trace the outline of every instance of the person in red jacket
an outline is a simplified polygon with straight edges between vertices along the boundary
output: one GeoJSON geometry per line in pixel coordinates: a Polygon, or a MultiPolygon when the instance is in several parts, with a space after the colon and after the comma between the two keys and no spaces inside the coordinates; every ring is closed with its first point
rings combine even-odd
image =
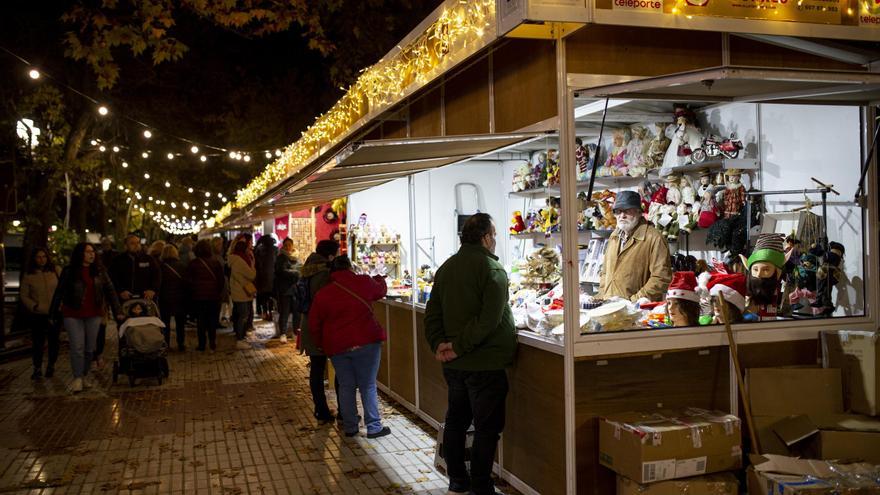
{"type": "Polygon", "coordinates": [[[376,379],[380,361],[382,342],[386,340],[386,333],[376,320],[372,311],[372,303],[384,297],[387,291],[384,277],[355,274],[348,256],[335,257],[331,265],[331,282],[316,293],[308,314],[309,330],[314,341],[332,361],[339,381],[339,395],[338,400],[345,436],[352,437],[359,433],[356,400],[356,390],[360,390],[368,439],[390,435],[390,428],[382,425],[379,413],[376,379]]]}

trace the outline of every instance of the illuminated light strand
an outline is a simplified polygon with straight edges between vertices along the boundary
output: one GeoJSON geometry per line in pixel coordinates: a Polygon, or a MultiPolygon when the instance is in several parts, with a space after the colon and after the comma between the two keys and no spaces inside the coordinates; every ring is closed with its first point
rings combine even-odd
{"type": "Polygon", "coordinates": [[[291,174],[301,170],[317,152],[347,131],[362,118],[383,105],[392,104],[405,94],[406,89],[415,83],[425,84],[432,74],[444,61],[453,46],[467,47],[469,41],[481,38],[494,20],[495,0],[480,0],[470,2],[461,2],[443,11],[439,18],[423,33],[387,60],[383,60],[362,71],[355,83],[350,86],[340,100],[303,132],[301,138],[285,148],[278,159],[266,167],[262,173],[237,192],[234,202],[224,206],[215,218],[218,223],[228,217],[234,208],[243,208],[255,200],[271,187],[291,174]]]}

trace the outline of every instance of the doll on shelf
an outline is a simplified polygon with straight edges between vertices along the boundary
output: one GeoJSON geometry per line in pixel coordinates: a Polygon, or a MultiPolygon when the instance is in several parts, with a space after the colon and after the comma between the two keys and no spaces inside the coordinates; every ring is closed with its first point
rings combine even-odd
{"type": "Polygon", "coordinates": [[[655,123],[655,136],[651,139],[647,145],[645,155],[645,165],[649,170],[661,167],[667,150],[670,144],[670,140],[665,133],[665,129],[670,124],[662,123],[655,123]]]}
{"type": "Polygon", "coordinates": [[[628,150],[627,145],[632,137],[629,129],[615,129],[612,138],[612,147],[606,160],[602,171],[604,176],[622,176],[627,175],[629,163],[627,155],[628,150]]]}
{"type": "Polygon", "coordinates": [[[669,125],[665,131],[666,136],[671,140],[664,156],[663,164],[660,174],[665,175],[672,172],[677,167],[693,163],[691,155],[693,151],[701,146],[703,141],[703,136],[696,124],[696,116],[690,109],[683,105],[677,105],[674,111],[675,123],[669,125]]]}
{"type": "Polygon", "coordinates": [[[636,125],[631,128],[631,138],[626,146],[627,152],[627,161],[629,162],[628,171],[628,175],[634,177],[644,177],[647,173],[649,167],[648,160],[646,153],[649,142],[647,138],[648,134],[648,129],[640,125],[636,125]]]}
{"type": "Polygon", "coordinates": [[[737,169],[729,169],[724,172],[725,182],[725,187],[716,194],[716,198],[722,218],[728,219],[741,213],[745,205],[746,199],[746,190],[744,186],[741,182],[742,171],[737,169]]]}
{"type": "Polygon", "coordinates": [[[590,160],[590,151],[583,143],[582,138],[576,138],[575,157],[577,172],[577,181],[587,180],[588,176],[590,160]]]}

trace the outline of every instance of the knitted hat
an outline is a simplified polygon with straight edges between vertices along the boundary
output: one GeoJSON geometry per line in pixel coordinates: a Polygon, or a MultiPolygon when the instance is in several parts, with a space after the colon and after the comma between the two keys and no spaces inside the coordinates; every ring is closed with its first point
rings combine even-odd
{"type": "Polygon", "coordinates": [[[695,290],[697,286],[697,280],[694,272],[690,271],[684,271],[682,272],[674,272],[672,280],[667,291],[667,299],[683,299],[699,303],[700,299],[695,290]]]}
{"type": "Polygon", "coordinates": [[[717,273],[713,273],[707,285],[711,296],[716,296],[720,293],[723,294],[725,301],[729,302],[734,305],[742,312],[745,310],[746,279],[744,274],[740,273],[725,274],[717,273]]]}
{"type": "Polygon", "coordinates": [[[754,263],[764,261],[768,262],[780,269],[784,268],[785,262],[784,248],[783,244],[785,235],[778,233],[767,233],[760,234],[756,243],[755,249],[748,259],[747,265],[750,269],[754,263]]]}

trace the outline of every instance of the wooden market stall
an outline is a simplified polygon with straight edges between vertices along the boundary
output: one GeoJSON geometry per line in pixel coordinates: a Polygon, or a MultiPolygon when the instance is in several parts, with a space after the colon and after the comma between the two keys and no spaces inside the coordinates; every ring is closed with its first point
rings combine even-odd
{"type": "MultiPolygon", "coordinates": [[[[859,106],[864,143],[872,131],[873,104],[880,100],[880,76],[876,59],[859,40],[877,40],[880,33],[857,2],[839,0],[840,15],[800,15],[785,9],[772,20],[726,11],[694,11],[673,1],[633,2],[598,0],[587,2],[484,2],[447,2],[412,32],[386,60],[419,39],[452,11],[474,20],[479,9],[479,27],[448,47],[429,70],[381,100],[364,99],[366,107],[331,137],[322,137],[313,150],[254,193],[246,194],[236,213],[220,222],[231,227],[364,191],[401,178],[409,181],[408,196],[388,199],[409,211],[408,252],[418,252],[414,209],[424,199],[416,196],[412,176],[416,173],[462,163],[552,134],[559,137],[560,164],[574,163],[575,103],[616,98],[630,100],[826,104],[859,106]],[[828,45],[811,37],[855,41],[849,45],[828,45]]],[[[522,492],[549,494],[612,494],[614,474],[598,465],[597,417],[627,410],[691,407],[741,412],[724,329],[719,326],[580,335],[577,308],[565,307],[565,339],[552,339],[522,330],[516,364],[510,371],[507,423],[498,455],[498,472],[522,492]]],[[[443,422],[447,387],[424,337],[424,305],[391,300],[375,304],[375,314],[389,333],[379,372],[380,389],[436,427],[443,422]]],[[[862,314],[845,318],[741,324],[734,327],[744,367],[816,363],[820,329],[876,329],[880,290],[875,276],[866,281],[862,314]]],[[[575,214],[578,185],[574,167],[562,167],[560,186],[563,283],[566,295],[579,294],[579,236],[575,214]]],[[[878,273],[877,160],[871,160],[863,209],[863,273],[878,273]]],[[[418,270],[415,255],[408,260],[412,274],[418,270]]]]}

